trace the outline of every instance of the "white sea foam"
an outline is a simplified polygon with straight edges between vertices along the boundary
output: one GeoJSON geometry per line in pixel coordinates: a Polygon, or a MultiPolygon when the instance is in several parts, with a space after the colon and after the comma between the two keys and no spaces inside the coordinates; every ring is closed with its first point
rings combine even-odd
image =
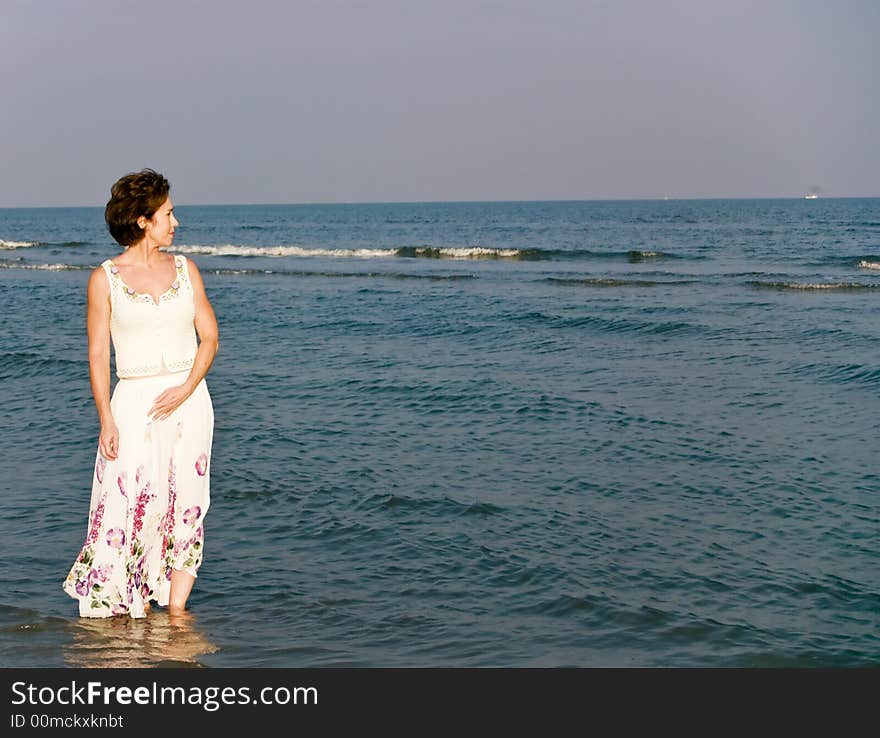
{"type": "Polygon", "coordinates": [[[425,247],[421,248],[415,248],[416,255],[433,255],[435,254],[451,258],[503,258],[518,257],[522,252],[518,249],[503,249],[479,247],[425,247]]]}
{"type": "Polygon", "coordinates": [[[294,246],[245,246],[228,244],[215,246],[193,245],[174,246],[173,251],[184,253],[224,256],[292,257],[329,257],[388,258],[396,255],[397,249],[310,249],[294,246]]]}
{"type": "Polygon", "coordinates": [[[305,248],[297,246],[249,246],[226,244],[228,245],[185,245],[175,246],[173,250],[180,253],[201,254],[217,256],[295,257],[364,258],[387,258],[410,255],[425,257],[443,257],[457,259],[518,257],[522,252],[517,249],[504,249],[477,247],[413,247],[378,249],[374,248],[348,249],[333,249],[305,248]]]}
{"type": "Polygon", "coordinates": [[[13,269],[46,270],[50,271],[71,270],[77,270],[89,268],[84,266],[59,263],[53,264],[29,264],[17,262],[0,262],[0,268],[13,269]]]}
{"type": "Polygon", "coordinates": [[[880,263],[865,260],[861,260],[858,264],[858,267],[866,269],[880,270],[880,263]]]}
{"type": "Polygon", "coordinates": [[[839,290],[843,291],[858,290],[867,290],[879,288],[880,285],[856,283],[824,283],[794,282],[768,282],[759,281],[751,283],[758,287],[777,289],[794,290],[839,290]]]}
{"type": "Polygon", "coordinates": [[[0,249],[5,249],[9,250],[14,249],[31,247],[39,245],[39,242],[7,241],[9,240],[0,239],[0,249]]]}

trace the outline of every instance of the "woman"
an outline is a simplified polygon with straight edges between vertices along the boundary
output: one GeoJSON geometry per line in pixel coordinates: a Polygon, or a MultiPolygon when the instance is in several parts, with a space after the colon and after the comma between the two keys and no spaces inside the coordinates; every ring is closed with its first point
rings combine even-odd
{"type": "Polygon", "coordinates": [[[202,560],[204,518],[209,506],[209,471],[214,419],[211,399],[204,379],[218,351],[218,326],[199,271],[191,259],[163,252],[172,245],[176,221],[168,182],[160,173],[146,169],[122,177],[114,184],[104,213],[109,232],[126,251],[92,271],[87,292],[87,324],[91,388],[101,422],[86,541],[63,586],[68,595],[79,600],[80,616],[99,617],[127,614],[134,618],[145,617],[152,599],[173,614],[182,614],[202,560]],[[112,338],[118,382],[110,398],[110,344],[112,338]]]}

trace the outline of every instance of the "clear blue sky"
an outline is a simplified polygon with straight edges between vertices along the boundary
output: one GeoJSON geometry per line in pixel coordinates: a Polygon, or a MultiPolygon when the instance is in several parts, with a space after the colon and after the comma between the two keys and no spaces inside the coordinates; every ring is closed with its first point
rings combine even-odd
{"type": "Polygon", "coordinates": [[[880,107],[875,80],[880,69],[880,2],[855,1],[569,0],[373,0],[338,2],[334,0],[149,0],[0,0],[0,206],[104,205],[113,179],[148,165],[168,175],[179,204],[683,197],[789,197],[819,186],[829,196],[880,196],[880,107]]]}

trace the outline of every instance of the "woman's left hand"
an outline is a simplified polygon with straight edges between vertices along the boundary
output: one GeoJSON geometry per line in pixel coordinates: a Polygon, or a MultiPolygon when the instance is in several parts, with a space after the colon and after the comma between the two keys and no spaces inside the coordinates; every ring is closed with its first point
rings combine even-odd
{"type": "Polygon", "coordinates": [[[153,420],[164,420],[188,398],[191,393],[184,385],[179,385],[168,388],[155,398],[152,407],[148,413],[148,416],[153,416],[153,420]]]}

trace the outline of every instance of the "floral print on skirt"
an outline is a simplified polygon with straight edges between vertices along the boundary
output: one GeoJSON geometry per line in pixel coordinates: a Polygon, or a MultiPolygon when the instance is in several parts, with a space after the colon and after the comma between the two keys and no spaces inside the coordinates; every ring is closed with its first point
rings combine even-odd
{"type": "Polygon", "coordinates": [[[88,529],[85,543],[62,586],[69,596],[78,599],[81,617],[102,617],[127,614],[134,618],[145,617],[145,607],[151,599],[163,606],[168,604],[172,568],[185,571],[196,577],[202,561],[204,537],[203,521],[210,505],[209,476],[214,417],[211,399],[204,378],[190,396],[165,420],[154,420],[147,415],[156,397],[169,387],[184,383],[189,374],[188,370],[154,377],[118,380],[111,399],[111,412],[119,430],[119,451],[116,459],[108,460],[98,450],[93,477],[88,529]]]}

